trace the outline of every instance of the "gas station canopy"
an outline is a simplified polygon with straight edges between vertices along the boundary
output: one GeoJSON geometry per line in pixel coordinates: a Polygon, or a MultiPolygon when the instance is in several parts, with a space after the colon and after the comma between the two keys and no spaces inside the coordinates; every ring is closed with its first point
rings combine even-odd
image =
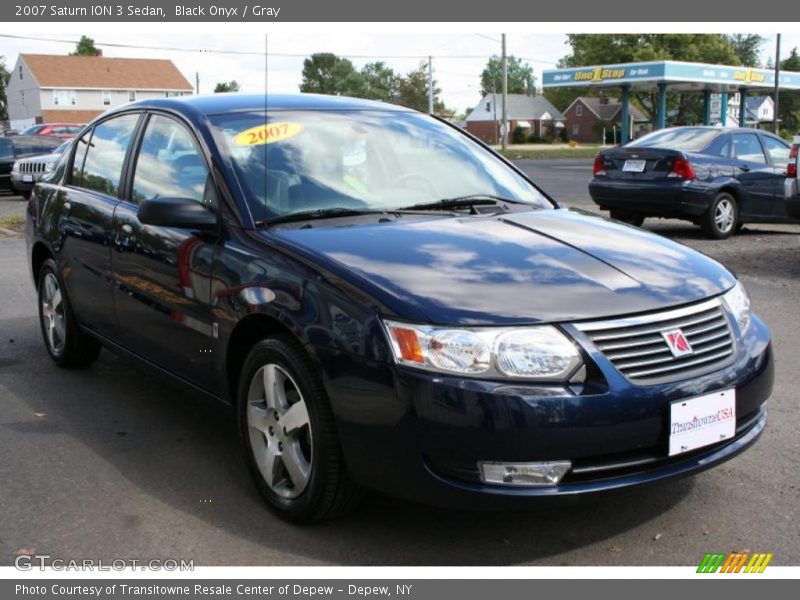
{"type": "MultiPolygon", "coordinates": [[[[721,94],[722,109],[720,121],[724,124],[727,120],[727,97],[729,93],[740,93],[742,107],[748,90],[766,91],[775,89],[775,70],[672,61],[651,61],[653,62],[629,63],[547,70],[543,72],[543,88],[574,87],[596,88],[611,87],[621,88],[622,114],[621,126],[623,144],[628,138],[629,91],[646,92],[659,92],[657,127],[664,128],[666,120],[666,91],[704,93],[706,102],[706,124],[710,124],[710,94],[721,94]]],[[[800,72],[779,71],[778,89],[800,90],[800,72]]],[[[744,126],[745,110],[740,110],[740,126],[744,126]]]]}

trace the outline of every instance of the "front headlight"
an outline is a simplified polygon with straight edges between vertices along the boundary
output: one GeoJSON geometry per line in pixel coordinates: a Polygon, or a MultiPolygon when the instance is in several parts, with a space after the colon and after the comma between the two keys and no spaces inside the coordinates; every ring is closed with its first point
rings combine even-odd
{"type": "Polygon", "coordinates": [[[12,168],[12,172],[17,173],[19,173],[19,162],[17,161],[16,160],[13,164],[12,168]]]}
{"type": "Polygon", "coordinates": [[[54,167],[55,167],[56,161],[50,161],[45,164],[45,173],[49,173],[53,171],[54,167]]]}
{"type": "Polygon", "coordinates": [[[741,282],[737,281],[736,285],[723,295],[723,300],[725,304],[734,317],[738,325],[741,335],[744,335],[749,327],[751,320],[751,302],[749,296],[741,282]]]}
{"type": "Polygon", "coordinates": [[[436,372],[488,378],[517,379],[530,379],[540,381],[564,381],[574,374],[582,363],[577,347],[563,334],[553,326],[537,326],[521,328],[449,328],[384,321],[389,337],[394,356],[398,363],[436,372]]]}

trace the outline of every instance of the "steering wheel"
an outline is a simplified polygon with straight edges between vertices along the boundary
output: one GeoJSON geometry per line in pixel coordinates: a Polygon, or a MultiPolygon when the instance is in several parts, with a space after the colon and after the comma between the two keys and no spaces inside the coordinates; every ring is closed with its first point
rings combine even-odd
{"type": "Polygon", "coordinates": [[[433,197],[435,197],[437,193],[433,185],[426,176],[418,172],[411,172],[402,174],[389,182],[388,187],[407,187],[400,184],[410,181],[417,181],[423,184],[424,191],[429,193],[433,197]]]}

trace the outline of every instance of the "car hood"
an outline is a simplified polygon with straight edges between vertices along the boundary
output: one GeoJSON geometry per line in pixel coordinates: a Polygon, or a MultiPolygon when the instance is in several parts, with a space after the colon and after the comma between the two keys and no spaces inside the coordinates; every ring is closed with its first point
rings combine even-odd
{"type": "Polygon", "coordinates": [[[577,211],[562,209],[515,213],[499,216],[445,217],[343,227],[322,227],[273,231],[264,235],[274,235],[382,302],[384,310],[402,318],[441,324],[500,324],[568,321],[592,319],[657,310],[701,300],[729,289],[736,282],[733,276],[715,261],[687,247],[648,232],[577,211]]]}
{"type": "Polygon", "coordinates": [[[21,163],[34,163],[56,161],[60,158],[60,154],[51,153],[49,154],[37,155],[31,156],[24,158],[17,159],[16,162],[21,163]]]}

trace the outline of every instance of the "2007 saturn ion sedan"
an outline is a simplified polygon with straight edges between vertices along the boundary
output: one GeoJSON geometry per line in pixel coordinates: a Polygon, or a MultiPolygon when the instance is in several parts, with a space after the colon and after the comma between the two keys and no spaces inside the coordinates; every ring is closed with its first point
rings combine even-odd
{"type": "Polygon", "coordinates": [[[728,270],[697,252],[644,231],[599,217],[560,208],[512,165],[458,129],[419,112],[368,101],[307,95],[222,96],[140,101],[104,114],[84,129],[47,178],[37,185],[27,212],[28,260],[38,291],[41,328],[46,349],[58,366],[75,367],[91,364],[103,345],[144,362],[193,388],[235,405],[246,461],[259,492],[281,516],[296,521],[320,520],[350,509],[366,488],[429,503],[467,507],[528,506],[540,497],[582,494],[652,482],[694,473],[729,459],[754,443],[766,425],[765,405],[773,385],[773,359],[767,326],[751,312],[748,293],[728,270]]]}

